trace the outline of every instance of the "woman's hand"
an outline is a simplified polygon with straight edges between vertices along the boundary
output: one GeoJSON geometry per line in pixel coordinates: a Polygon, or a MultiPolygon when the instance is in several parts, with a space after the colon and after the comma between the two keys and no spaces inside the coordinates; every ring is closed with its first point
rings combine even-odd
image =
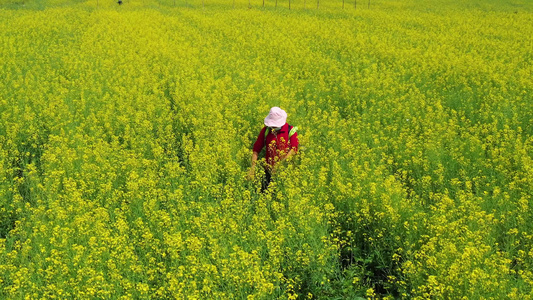
{"type": "Polygon", "coordinates": [[[253,180],[255,177],[255,165],[252,165],[247,176],[248,181],[249,180],[253,180]]]}
{"type": "Polygon", "coordinates": [[[257,161],[258,157],[258,153],[254,151],[252,155],[251,166],[250,170],[247,177],[249,180],[253,180],[255,177],[255,168],[257,161]]]}

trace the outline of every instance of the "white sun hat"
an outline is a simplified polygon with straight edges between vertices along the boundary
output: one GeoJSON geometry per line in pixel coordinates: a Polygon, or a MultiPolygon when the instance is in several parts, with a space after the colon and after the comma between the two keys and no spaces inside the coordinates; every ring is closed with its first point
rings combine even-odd
{"type": "Polygon", "coordinates": [[[287,117],[287,113],[285,111],[278,107],[272,107],[270,110],[269,114],[267,116],[264,120],[264,124],[268,127],[282,127],[286,122],[287,117]]]}

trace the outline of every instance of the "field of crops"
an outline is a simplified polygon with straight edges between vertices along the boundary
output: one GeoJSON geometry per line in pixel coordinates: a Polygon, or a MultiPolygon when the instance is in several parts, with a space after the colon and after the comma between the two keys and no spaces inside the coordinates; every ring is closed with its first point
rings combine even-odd
{"type": "Polygon", "coordinates": [[[480,0],[464,1],[380,0],[349,2],[326,0],[317,3],[303,0],[281,1],[211,0],[125,0],[120,6],[114,1],[0,0],[0,299],[355,299],[362,298],[437,299],[532,299],[533,290],[533,2],[525,0],[480,0]],[[272,105],[286,109],[289,123],[299,127],[300,150],[295,158],[281,164],[267,193],[259,193],[261,172],[252,180],[247,179],[253,144],[272,105]]]}

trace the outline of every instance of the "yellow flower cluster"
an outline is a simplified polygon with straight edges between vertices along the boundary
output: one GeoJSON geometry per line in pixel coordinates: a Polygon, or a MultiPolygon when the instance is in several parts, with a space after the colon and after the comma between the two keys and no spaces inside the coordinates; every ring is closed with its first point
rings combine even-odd
{"type": "Polygon", "coordinates": [[[463,4],[450,1],[371,1],[370,8],[361,5],[355,10],[342,10],[340,1],[324,2],[319,10],[302,9],[304,1],[295,2],[299,10],[274,9],[270,0],[265,9],[248,9],[246,3],[219,0],[182,2],[125,0],[123,5],[95,0],[73,3],[61,0],[35,1],[0,0],[0,289],[0,299],[324,299],[333,298],[356,299],[530,299],[533,295],[533,68],[533,3],[521,0],[508,4],[486,0],[463,4]],[[261,167],[254,181],[248,179],[252,146],[272,105],[287,110],[289,124],[299,127],[300,152],[290,161],[281,162],[267,191],[261,194],[261,167]]]}

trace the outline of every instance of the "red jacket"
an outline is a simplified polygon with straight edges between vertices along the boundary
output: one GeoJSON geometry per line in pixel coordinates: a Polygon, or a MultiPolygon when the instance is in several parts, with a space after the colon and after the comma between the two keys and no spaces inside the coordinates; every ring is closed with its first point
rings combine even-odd
{"type": "MultiPolygon", "coordinates": [[[[265,156],[268,165],[272,166],[288,153],[292,149],[297,153],[299,141],[298,143],[297,133],[294,133],[289,140],[288,136],[289,134],[289,124],[285,123],[279,131],[270,130],[266,138],[266,144],[268,145],[265,156]]],[[[260,132],[258,138],[254,144],[253,151],[259,153],[265,146],[265,134],[267,127],[265,126],[260,132]]]]}

